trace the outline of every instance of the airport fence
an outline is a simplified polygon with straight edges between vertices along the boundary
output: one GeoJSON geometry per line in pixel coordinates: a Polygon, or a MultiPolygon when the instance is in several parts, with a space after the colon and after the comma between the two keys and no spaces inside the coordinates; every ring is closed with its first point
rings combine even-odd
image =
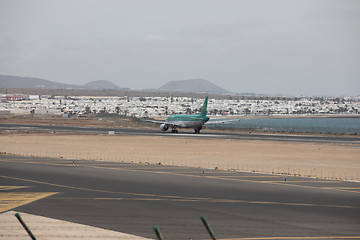
{"type": "Polygon", "coordinates": [[[318,167],[297,165],[291,165],[287,166],[283,164],[279,164],[265,163],[261,164],[257,163],[253,163],[251,159],[242,159],[230,161],[226,161],[222,159],[201,158],[195,157],[192,159],[186,159],[179,156],[168,157],[156,156],[149,156],[139,155],[135,153],[129,153],[125,155],[118,154],[114,154],[108,151],[76,152],[67,152],[57,151],[56,149],[40,150],[34,150],[27,148],[22,148],[18,146],[9,144],[7,145],[0,146],[0,154],[12,154],[21,156],[76,160],[90,160],[143,164],[164,165],[171,166],[188,167],[204,169],[210,169],[230,171],[236,171],[260,173],[281,175],[335,180],[344,181],[360,181],[360,171],[357,169],[346,168],[346,166],[342,169],[329,166],[318,167]]]}

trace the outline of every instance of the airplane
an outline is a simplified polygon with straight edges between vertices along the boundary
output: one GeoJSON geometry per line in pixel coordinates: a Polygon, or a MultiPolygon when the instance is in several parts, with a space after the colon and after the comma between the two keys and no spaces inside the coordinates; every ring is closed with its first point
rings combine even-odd
{"type": "Polygon", "coordinates": [[[165,122],[157,121],[150,121],[152,122],[161,124],[160,127],[161,131],[167,131],[171,126],[171,132],[174,133],[178,133],[177,127],[178,128],[193,128],[195,133],[196,134],[200,133],[200,129],[201,130],[203,125],[210,119],[207,115],[207,110],[208,96],[206,96],[204,103],[201,109],[201,113],[198,115],[172,115],[168,116],[165,122]]]}

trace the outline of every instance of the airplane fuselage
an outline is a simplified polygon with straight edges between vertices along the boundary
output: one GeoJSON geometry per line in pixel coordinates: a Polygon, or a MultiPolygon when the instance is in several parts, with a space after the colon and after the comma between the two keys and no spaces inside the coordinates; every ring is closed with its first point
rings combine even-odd
{"type": "Polygon", "coordinates": [[[205,116],[195,115],[170,115],[166,120],[166,122],[170,122],[176,125],[181,128],[197,128],[201,129],[204,124],[209,120],[209,117],[205,116]]]}

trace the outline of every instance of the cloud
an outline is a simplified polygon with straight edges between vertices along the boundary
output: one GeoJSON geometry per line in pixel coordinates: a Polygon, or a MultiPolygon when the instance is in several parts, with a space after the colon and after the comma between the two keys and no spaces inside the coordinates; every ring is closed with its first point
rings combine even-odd
{"type": "Polygon", "coordinates": [[[360,1],[313,0],[291,1],[284,0],[268,1],[207,0],[187,1],[138,0],[130,1],[89,1],[85,0],[52,2],[35,0],[25,5],[13,0],[2,0],[0,6],[0,73],[47,78],[51,80],[80,83],[96,79],[106,79],[115,81],[119,85],[125,87],[152,88],[173,80],[192,78],[205,78],[225,88],[240,92],[285,93],[309,93],[316,92],[325,94],[341,92],[352,93],[359,89],[360,35],[358,24],[360,20],[360,1]]]}
{"type": "Polygon", "coordinates": [[[152,42],[153,41],[159,41],[164,39],[164,36],[157,34],[146,34],[143,38],[144,41],[152,42]]]}

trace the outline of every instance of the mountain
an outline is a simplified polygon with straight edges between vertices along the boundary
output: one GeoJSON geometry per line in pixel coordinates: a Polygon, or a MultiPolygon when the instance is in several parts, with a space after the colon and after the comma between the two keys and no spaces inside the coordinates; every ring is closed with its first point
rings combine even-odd
{"type": "Polygon", "coordinates": [[[216,85],[205,79],[192,79],[188,80],[170,81],[158,89],[162,91],[181,92],[190,92],[203,93],[224,94],[229,94],[230,92],[216,85]]]}
{"type": "MultiPolygon", "coordinates": [[[[83,85],[68,84],[51,81],[45,79],[29,77],[24,77],[5,75],[0,75],[0,88],[18,88],[41,89],[64,89],[87,90],[130,90],[128,89],[120,88],[115,84],[109,81],[105,80],[100,80],[92,81],[83,85]]],[[[202,93],[223,94],[227,94],[232,93],[214,84],[207,80],[203,79],[191,79],[189,80],[171,81],[159,88],[158,91],[179,92],[202,93]]]]}
{"type": "Polygon", "coordinates": [[[54,89],[78,89],[82,87],[78,85],[66,84],[60,83],[38,78],[26,77],[13,76],[5,75],[0,75],[0,88],[33,88],[54,89]]]}
{"type": "Polygon", "coordinates": [[[84,88],[94,90],[100,90],[109,89],[114,90],[121,89],[118,86],[111,82],[106,80],[95,80],[97,81],[92,81],[83,85],[84,88]]]}
{"type": "Polygon", "coordinates": [[[30,88],[53,89],[76,89],[97,90],[101,90],[106,89],[117,90],[121,89],[117,85],[105,80],[101,80],[93,81],[83,85],[79,85],[60,83],[38,78],[26,77],[13,76],[5,75],[0,75],[0,88],[30,88]]]}

